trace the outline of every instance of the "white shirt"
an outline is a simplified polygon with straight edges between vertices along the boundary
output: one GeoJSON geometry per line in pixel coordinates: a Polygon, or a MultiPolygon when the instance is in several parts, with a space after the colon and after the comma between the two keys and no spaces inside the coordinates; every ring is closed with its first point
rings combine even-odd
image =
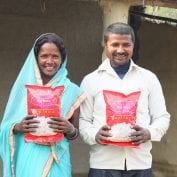
{"type": "Polygon", "coordinates": [[[162,137],[166,132],[169,126],[170,119],[170,115],[166,110],[165,102],[160,83],[155,74],[137,65],[131,60],[130,68],[122,80],[116,73],[111,66],[108,58],[99,66],[99,68],[85,77],[84,78],[80,86],[86,91],[87,98],[81,106],[80,111],[80,120],[79,124],[80,134],[84,141],[91,146],[90,153],[90,168],[107,169],[114,169],[125,170],[125,159],[126,163],[127,170],[140,169],[146,169],[151,168],[152,161],[152,157],[150,151],[152,147],[151,141],[158,141],[160,141],[162,137]],[[106,107],[105,102],[103,96],[103,90],[107,90],[119,92],[126,94],[133,93],[131,92],[142,91],[138,103],[136,124],[148,129],[151,135],[151,140],[144,143],[140,145],[140,148],[122,147],[115,146],[109,145],[99,145],[95,140],[96,134],[102,126],[106,124],[106,107]]]}

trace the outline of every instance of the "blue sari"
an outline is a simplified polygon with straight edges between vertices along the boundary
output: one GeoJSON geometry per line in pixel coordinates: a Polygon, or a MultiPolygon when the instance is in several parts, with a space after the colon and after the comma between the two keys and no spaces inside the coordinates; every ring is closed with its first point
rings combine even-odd
{"type": "MultiPolygon", "coordinates": [[[[34,48],[32,48],[15,82],[11,91],[4,115],[1,125],[0,130],[0,155],[3,161],[3,177],[71,177],[71,166],[70,161],[69,142],[66,137],[60,142],[55,143],[50,146],[46,146],[33,143],[25,143],[24,138],[24,133],[13,134],[13,128],[15,124],[21,122],[23,118],[27,115],[27,95],[25,87],[26,84],[33,85],[42,85],[42,81],[37,63],[35,57],[34,52],[34,48]]],[[[67,71],[66,66],[67,60],[66,58],[64,62],[58,71],[51,80],[47,86],[54,87],[61,85],[65,86],[64,87],[64,91],[61,98],[61,113],[62,117],[70,118],[72,115],[75,109],[79,107],[81,103],[84,99],[84,95],[78,86],[71,82],[67,77],[67,71]]]]}

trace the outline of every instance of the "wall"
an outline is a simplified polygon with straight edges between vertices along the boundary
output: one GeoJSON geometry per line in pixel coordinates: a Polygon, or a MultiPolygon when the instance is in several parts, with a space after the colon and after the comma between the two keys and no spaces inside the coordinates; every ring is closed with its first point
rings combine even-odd
{"type": "Polygon", "coordinates": [[[171,124],[166,136],[159,142],[153,143],[153,148],[152,152],[153,156],[153,164],[155,171],[155,177],[177,177],[177,160],[176,156],[177,138],[176,139],[177,131],[176,127],[177,123],[177,114],[176,110],[177,104],[176,99],[177,101],[177,77],[176,79],[177,63],[176,59],[177,53],[176,47],[177,45],[177,28],[166,24],[154,24],[147,22],[143,22],[140,28],[138,33],[140,45],[139,58],[137,61],[138,64],[156,73],[162,85],[166,101],[167,109],[171,115],[171,124]]]}
{"type": "MultiPolygon", "coordinates": [[[[28,53],[32,46],[35,39],[39,34],[47,32],[54,32],[63,37],[67,49],[68,59],[68,65],[69,75],[72,80],[79,84],[83,76],[96,68],[101,61],[102,47],[101,49],[102,27],[102,13],[97,3],[98,2],[86,2],[70,0],[58,0],[46,1],[46,11],[42,13],[40,1],[32,0],[16,0],[12,1],[8,0],[0,0],[0,40],[1,38],[0,47],[0,69],[1,81],[0,88],[1,92],[0,97],[0,119],[2,118],[4,109],[9,93],[11,87],[28,53]]],[[[73,168],[74,173],[82,173],[87,171],[87,165],[88,161],[87,157],[88,153],[87,146],[79,140],[72,142],[71,149],[72,152],[73,168]],[[81,155],[77,155],[79,151],[81,155]]]]}

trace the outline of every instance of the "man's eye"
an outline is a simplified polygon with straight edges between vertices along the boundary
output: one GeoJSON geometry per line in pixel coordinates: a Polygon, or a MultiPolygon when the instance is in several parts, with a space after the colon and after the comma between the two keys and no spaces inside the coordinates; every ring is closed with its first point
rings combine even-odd
{"type": "Polygon", "coordinates": [[[118,47],[118,44],[112,44],[112,47],[118,47]]]}
{"type": "Polygon", "coordinates": [[[122,46],[126,47],[130,47],[132,45],[128,43],[126,43],[122,46]]]}

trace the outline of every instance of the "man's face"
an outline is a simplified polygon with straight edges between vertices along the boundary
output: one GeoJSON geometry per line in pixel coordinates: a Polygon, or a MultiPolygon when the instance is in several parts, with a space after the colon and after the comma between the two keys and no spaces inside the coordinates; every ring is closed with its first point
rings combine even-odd
{"type": "Polygon", "coordinates": [[[110,60],[110,62],[112,67],[117,67],[126,63],[129,61],[133,54],[133,52],[134,44],[132,40],[131,35],[124,35],[114,34],[110,34],[108,38],[108,40],[105,44],[105,51],[107,56],[110,60]]]}

